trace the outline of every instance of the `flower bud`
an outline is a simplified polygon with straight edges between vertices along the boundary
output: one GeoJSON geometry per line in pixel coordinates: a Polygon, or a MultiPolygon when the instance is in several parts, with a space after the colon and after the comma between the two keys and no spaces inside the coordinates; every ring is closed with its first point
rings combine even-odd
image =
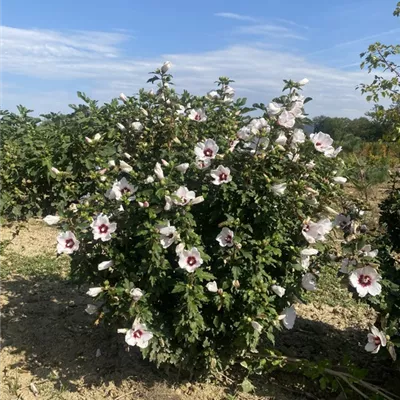
{"type": "Polygon", "coordinates": [[[301,86],[307,85],[305,84],[309,83],[309,80],[306,78],[304,78],[297,83],[301,86]]]}
{"type": "Polygon", "coordinates": [[[118,128],[119,129],[123,132],[127,130],[126,129],[125,126],[120,123],[117,123],[116,125],[118,128]]]}
{"type": "Polygon", "coordinates": [[[232,284],[235,288],[239,288],[240,287],[240,283],[239,280],[233,280],[232,284]]]}
{"type": "Polygon", "coordinates": [[[223,294],[223,289],[219,288],[217,291],[218,294],[221,295],[223,294]]]}
{"type": "Polygon", "coordinates": [[[123,93],[120,93],[119,97],[125,104],[128,100],[127,96],[123,93]]]}
{"type": "Polygon", "coordinates": [[[53,173],[57,175],[61,173],[57,168],[53,167],[52,166],[51,170],[53,173]]]}
{"type": "Polygon", "coordinates": [[[170,61],[165,61],[161,68],[162,75],[163,74],[164,74],[171,68],[172,64],[170,61]]]}
{"type": "Polygon", "coordinates": [[[110,167],[115,167],[116,165],[115,161],[114,160],[110,160],[109,159],[108,164],[110,167]]]}
{"type": "Polygon", "coordinates": [[[132,156],[128,153],[124,153],[124,155],[127,159],[131,159],[132,156]]]}
{"type": "Polygon", "coordinates": [[[89,144],[90,144],[94,141],[88,137],[85,137],[85,141],[89,144]]]}
{"type": "Polygon", "coordinates": [[[174,137],[173,139],[173,143],[174,142],[177,144],[181,144],[181,141],[176,137],[174,137]]]}
{"type": "Polygon", "coordinates": [[[198,204],[204,201],[204,197],[203,196],[199,196],[195,198],[191,201],[192,206],[193,205],[198,204]]]}
{"type": "Polygon", "coordinates": [[[169,164],[166,160],[162,159],[161,161],[164,166],[169,166],[169,164]]]}
{"type": "Polygon", "coordinates": [[[140,111],[141,111],[143,115],[148,116],[148,114],[147,110],[142,107],[141,106],[140,111]]]}

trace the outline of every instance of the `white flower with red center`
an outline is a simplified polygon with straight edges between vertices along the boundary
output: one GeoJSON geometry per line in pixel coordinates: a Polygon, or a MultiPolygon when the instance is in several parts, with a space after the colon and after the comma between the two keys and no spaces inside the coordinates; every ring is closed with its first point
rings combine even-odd
{"type": "Polygon", "coordinates": [[[211,170],[210,174],[213,179],[215,179],[211,182],[216,185],[219,185],[227,183],[233,180],[230,171],[230,169],[221,165],[219,165],[216,170],[211,170]]]}
{"type": "Polygon", "coordinates": [[[79,242],[71,231],[67,231],[63,233],[60,233],[57,237],[57,251],[59,254],[63,253],[67,254],[71,254],[75,251],[79,249],[79,242]]]}
{"type": "Polygon", "coordinates": [[[379,282],[381,280],[381,276],[377,272],[375,269],[369,266],[364,266],[366,267],[356,269],[351,273],[349,278],[351,285],[355,288],[357,292],[360,297],[364,297],[368,294],[375,296],[381,294],[381,286],[379,282]]]}
{"type": "Polygon", "coordinates": [[[128,198],[129,201],[133,201],[135,198],[134,194],[137,190],[137,188],[130,184],[129,183],[125,177],[123,177],[120,181],[116,181],[111,189],[107,191],[106,196],[108,198],[112,200],[114,199],[117,200],[121,200],[124,195],[130,196],[128,198]]]}
{"type": "Polygon", "coordinates": [[[377,249],[373,250],[372,249],[371,245],[364,245],[359,251],[359,253],[361,256],[374,258],[378,255],[378,251],[377,249]]]}
{"type": "Polygon", "coordinates": [[[160,241],[163,248],[167,248],[170,246],[177,240],[178,236],[175,226],[165,226],[160,229],[160,241]]]}
{"type": "Polygon", "coordinates": [[[203,261],[201,257],[200,253],[196,247],[194,247],[190,250],[184,250],[180,253],[179,254],[179,264],[180,268],[184,269],[189,272],[193,272],[199,267],[202,265],[203,261]]]}
{"type": "Polygon", "coordinates": [[[212,139],[207,139],[203,142],[198,142],[194,150],[196,155],[197,159],[214,159],[216,156],[218,152],[219,148],[215,141],[212,139]]]}
{"type": "Polygon", "coordinates": [[[365,346],[365,350],[372,353],[373,354],[377,354],[380,349],[381,346],[384,347],[386,346],[387,342],[385,334],[374,326],[372,327],[371,328],[371,333],[368,333],[367,338],[368,338],[368,342],[365,346]]]}
{"type": "Polygon", "coordinates": [[[272,102],[267,105],[267,111],[269,115],[275,115],[279,113],[280,113],[283,108],[283,107],[278,104],[274,102],[272,102]]]}
{"type": "Polygon", "coordinates": [[[189,119],[199,122],[205,122],[207,119],[207,117],[204,110],[202,109],[192,109],[189,114],[189,119]]]}
{"type": "Polygon", "coordinates": [[[207,159],[196,159],[195,164],[198,169],[204,169],[208,168],[211,164],[211,159],[209,158],[205,158],[207,159]]]}
{"type": "Polygon", "coordinates": [[[295,122],[295,116],[290,112],[286,110],[283,110],[278,119],[278,124],[286,128],[291,128],[294,126],[295,122]]]}
{"type": "Polygon", "coordinates": [[[306,240],[310,243],[315,243],[318,241],[326,241],[325,235],[329,233],[332,228],[332,222],[328,219],[324,219],[316,222],[309,221],[303,225],[302,233],[306,240]]]}
{"type": "Polygon", "coordinates": [[[272,185],[271,189],[274,195],[277,196],[282,196],[284,193],[286,189],[287,185],[286,183],[279,183],[281,184],[276,184],[272,185]]]}
{"type": "Polygon", "coordinates": [[[234,244],[234,240],[233,242],[234,235],[233,231],[226,227],[224,227],[221,231],[216,238],[216,239],[219,243],[221,247],[232,247],[234,244]]]}
{"type": "Polygon", "coordinates": [[[101,214],[92,222],[91,226],[95,241],[96,240],[100,239],[103,241],[107,241],[111,240],[111,233],[115,232],[116,230],[117,224],[115,223],[110,223],[108,216],[101,214]]]}
{"type": "Polygon", "coordinates": [[[130,291],[130,295],[133,299],[136,302],[140,300],[144,294],[142,290],[139,288],[132,288],[130,291]]]}
{"type": "Polygon", "coordinates": [[[316,150],[320,152],[324,153],[327,151],[329,151],[334,148],[332,146],[333,140],[329,134],[326,134],[322,132],[318,132],[310,135],[310,138],[313,143],[316,150]]]}
{"type": "Polygon", "coordinates": [[[280,314],[279,319],[283,321],[282,322],[285,328],[289,330],[293,328],[296,318],[296,312],[294,307],[293,305],[283,310],[282,314],[280,314]]]}
{"type": "Polygon", "coordinates": [[[196,198],[196,195],[194,191],[190,191],[187,187],[181,186],[173,193],[172,198],[172,202],[177,205],[184,206],[188,204],[194,199],[196,198]]]}
{"type": "Polygon", "coordinates": [[[315,275],[311,273],[306,273],[302,278],[302,287],[306,290],[310,291],[314,291],[317,290],[317,286],[316,279],[315,275]]]}
{"type": "Polygon", "coordinates": [[[137,346],[141,348],[145,348],[148,346],[148,342],[153,338],[153,333],[148,330],[145,324],[140,323],[135,321],[131,329],[126,332],[125,339],[126,343],[130,346],[137,346]]]}

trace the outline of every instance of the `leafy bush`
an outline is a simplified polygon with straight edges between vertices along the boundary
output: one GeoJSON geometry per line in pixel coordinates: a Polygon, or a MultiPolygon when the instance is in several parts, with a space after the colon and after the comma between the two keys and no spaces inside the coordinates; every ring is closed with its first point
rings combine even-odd
{"type": "MultiPolygon", "coordinates": [[[[115,151],[112,157],[97,157],[97,146],[85,146],[87,153],[83,158],[95,158],[102,173],[93,175],[91,182],[96,188],[73,210],[60,207],[59,214],[64,232],[58,239],[58,251],[71,254],[73,274],[97,284],[87,293],[99,300],[99,310],[90,304],[87,312],[98,312],[99,320],[115,323],[126,336],[127,344],[141,346],[143,354],[158,364],[168,363],[194,370],[224,369],[265,340],[273,346],[275,330],[293,327],[295,315],[293,303],[306,290],[314,290],[317,278],[312,271],[317,271],[321,262],[314,256],[319,252],[324,253],[326,236],[332,228],[326,208],[340,196],[342,178],[334,175],[339,167],[330,136],[320,133],[307,140],[301,128],[305,118],[303,107],[308,100],[299,94],[303,83],[287,81],[285,87],[289,92],[268,105],[254,104],[264,114],[259,118],[250,118],[244,99],[233,100],[234,92],[228,78],[220,78],[217,90],[203,97],[193,96],[186,92],[179,96],[172,88],[171,77],[164,68],[155,72],[151,81],[159,83],[157,93],[141,91],[137,97],[120,96],[124,104],[104,106],[119,130],[111,135],[110,121],[96,129],[115,151]]],[[[87,183],[82,175],[75,183],[84,187],[87,183]]],[[[58,217],[48,217],[49,223],[58,222],[58,217]]]]}

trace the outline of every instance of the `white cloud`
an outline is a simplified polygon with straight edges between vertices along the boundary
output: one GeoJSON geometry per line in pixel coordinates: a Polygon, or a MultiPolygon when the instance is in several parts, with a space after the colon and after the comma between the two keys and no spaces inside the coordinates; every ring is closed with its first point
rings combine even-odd
{"type": "Polygon", "coordinates": [[[20,29],[3,27],[2,42],[2,70],[11,74],[19,74],[29,78],[31,90],[22,97],[11,87],[3,86],[4,107],[14,108],[15,104],[22,103],[40,112],[67,110],[67,102],[79,102],[73,100],[77,90],[82,90],[80,79],[85,83],[84,91],[90,96],[102,101],[108,101],[122,92],[129,94],[136,93],[144,84],[148,77],[148,72],[159,66],[167,59],[173,63],[174,82],[178,91],[185,89],[201,95],[213,88],[213,82],[220,76],[228,76],[235,80],[238,95],[248,97],[250,105],[254,102],[267,102],[281,93],[282,79],[289,78],[299,80],[307,76],[311,83],[305,87],[305,94],[314,98],[306,110],[312,115],[324,114],[353,117],[361,115],[371,107],[354,88],[357,84],[368,80],[366,73],[362,71],[354,72],[330,68],[308,60],[304,57],[280,49],[258,47],[254,44],[234,45],[214,51],[191,53],[173,53],[141,59],[127,56],[120,45],[130,37],[121,33],[91,32],[61,32],[20,29]],[[33,91],[31,86],[39,87],[45,79],[50,91],[40,89],[33,91]],[[64,87],[68,81],[68,90],[64,87]]]}
{"type": "Polygon", "coordinates": [[[217,13],[213,15],[215,16],[225,18],[238,20],[242,21],[246,21],[253,22],[258,21],[254,18],[249,16],[237,14],[236,13],[224,12],[220,12],[222,13],[217,13]]]}

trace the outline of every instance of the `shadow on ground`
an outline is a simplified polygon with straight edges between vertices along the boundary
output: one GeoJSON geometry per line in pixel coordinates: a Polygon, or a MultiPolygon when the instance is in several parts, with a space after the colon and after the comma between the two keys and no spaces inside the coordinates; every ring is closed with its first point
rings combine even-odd
{"type": "MultiPolygon", "coordinates": [[[[38,381],[46,381],[50,380],[64,390],[78,393],[78,398],[89,398],[82,390],[103,386],[103,398],[152,399],[181,399],[180,395],[173,395],[173,390],[164,396],[159,392],[155,395],[146,395],[120,396],[112,389],[120,386],[127,380],[138,382],[149,390],[159,383],[171,387],[177,382],[177,375],[169,376],[142,360],[136,348],[131,348],[127,353],[123,336],[109,331],[102,326],[94,326],[95,317],[89,315],[84,311],[88,301],[85,290],[66,280],[61,280],[57,277],[48,276],[44,279],[28,279],[17,277],[3,283],[2,292],[3,305],[2,312],[3,375],[15,370],[26,370],[38,381]],[[96,357],[99,348],[101,355],[96,357]]],[[[318,321],[303,320],[299,318],[294,329],[289,332],[283,332],[278,338],[278,347],[286,355],[306,358],[315,360],[329,358],[336,361],[341,361],[347,352],[362,367],[367,367],[375,371],[372,378],[378,385],[392,386],[393,372],[390,364],[363,352],[367,332],[354,329],[340,331],[318,321]]],[[[299,394],[294,397],[292,388],[286,387],[287,395],[279,396],[275,393],[258,393],[263,398],[279,399],[330,398],[316,395],[299,394]]],[[[295,376],[290,374],[288,385],[293,387],[295,376]]],[[[279,373],[275,379],[275,385],[280,386],[279,373]]],[[[300,384],[304,383],[304,378],[299,377],[300,384]]],[[[191,397],[194,398],[213,398],[213,397],[191,397]]]]}

